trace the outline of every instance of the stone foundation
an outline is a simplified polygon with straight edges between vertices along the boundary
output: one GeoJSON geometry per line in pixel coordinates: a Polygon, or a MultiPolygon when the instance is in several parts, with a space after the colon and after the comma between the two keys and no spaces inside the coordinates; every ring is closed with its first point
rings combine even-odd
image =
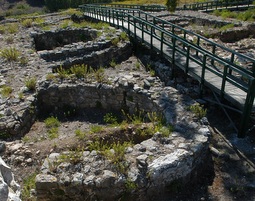
{"type": "Polygon", "coordinates": [[[40,173],[36,178],[37,200],[116,200],[120,199],[131,200],[159,200],[159,195],[163,195],[167,188],[177,181],[182,185],[191,182],[192,175],[203,162],[207,160],[210,132],[207,126],[208,122],[204,119],[201,121],[194,120],[193,115],[185,110],[189,105],[194,104],[193,100],[180,94],[177,90],[171,87],[164,87],[160,80],[144,74],[129,73],[129,75],[119,75],[112,84],[88,84],[77,81],[76,83],[72,84],[67,80],[59,84],[55,82],[43,81],[40,86],[38,91],[38,95],[40,102],[40,106],[43,111],[48,110],[58,110],[67,105],[86,112],[86,108],[95,107],[99,101],[102,109],[113,110],[118,110],[124,107],[131,112],[138,108],[145,111],[153,111],[162,112],[168,123],[174,125],[174,132],[168,137],[163,137],[160,132],[155,133],[152,138],[148,139],[126,149],[125,162],[128,167],[126,173],[122,173],[117,170],[115,165],[95,151],[84,151],[81,157],[81,162],[74,164],[70,162],[56,163],[57,159],[63,153],[53,153],[45,160],[40,173]],[[52,164],[57,164],[52,171],[52,164]]]}

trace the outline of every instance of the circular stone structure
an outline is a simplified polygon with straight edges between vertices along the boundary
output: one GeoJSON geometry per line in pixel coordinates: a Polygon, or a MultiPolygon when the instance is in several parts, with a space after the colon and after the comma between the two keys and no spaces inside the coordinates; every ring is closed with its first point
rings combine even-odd
{"type": "MultiPolygon", "coordinates": [[[[37,175],[36,180],[37,200],[117,200],[121,199],[130,200],[159,200],[169,186],[178,184],[182,186],[190,182],[193,174],[196,174],[208,156],[208,151],[210,132],[207,125],[208,123],[205,118],[201,120],[194,118],[194,114],[186,110],[189,106],[195,104],[194,100],[180,93],[175,89],[171,87],[167,87],[156,77],[150,77],[148,73],[120,71],[114,75],[109,76],[107,84],[93,82],[87,83],[83,80],[73,79],[69,79],[56,81],[42,80],[39,85],[38,92],[39,108],[44,111],[59,111],[62,107],[70,106],[80,111],[85,111],[89,108],[95,108],[98,104],[103,109],[108,111],[115,110],[119,110],[124,107],[131,113],[138,109],[147,112],[159,112],[163,114],[168,124],[174,125],[174,130],[169,137],[164,137],[162,133],[158,132],[154,134],[151,138],[129,147],[125,149],[125,173],[116,168],[117,164],[105,158],[98,151],[83,151],[79,158],[79,162],[63,161],[59,160],[63,153],[52,153],[44,162],[41,169],[41,173],[37,175]]],[[[72,156],[75,153],[71,151],[64,154],[72,156]]]]}
{"type": "MultiPolygon", "coordinates": [[[[192,175],[196,175],[203,163],[207,159],[210,133],[206,119],[201,120],[194,118],[194,114],[186,109],[197,102],[173,88],[163,84],[158,77],[152,77],[144,70],[143,72],[136,67],[132,69],[114,69],[115,73],[108,74],[105,82],[97,82],[93,80],[79,79],[71,77],[61,79],[56,76],[56,70],[61,66],[67,69],[73,65],[80,64],[91,65],[96,68],[107,65],[115,59],[116,64],[124,61],[132,55],[131,43],[121,39],[121,31],[119,30],[101,34],[100,37],[94,38],[95,30],[85,29],[86,35],[89,39],[79,38],[79,30],[39,32],[32,32],[31,36],[34,37],[33,44],[37,41],[47,41],[53,44],[37,44],[38,52],[31,54],[33,61],[28,64],[32,66],[38,65],[37,70],[32,69],[34,75],[38,77],[36,91],[30,91],[25,87],[19,88],[25,97],[22,101],[16,96],[10,99],[4,98],[1,105],[0,132],[9,134],[13,137],[27,133],[40,113],[54,113],[67,107],[82,111],[100,106],[104,110],[110,111],[124,108],[131,114],[138,109],[147,112],[159,112],[165,117],[167,124],[174,125],[174,130],[168,138],[158,131],[152,137],[125,149],[125,172],[119,171],[113,162],[105,158],[95,150],[79,152],[79,163],[74,163],[66,161],[59,162],[58,158],[64,154],[70,158],[73,151],[62,153],[52,153],[46,158],[36,179],[36,192],[37,200],[152,200],[160,200],[160,196],[176,183],[184,185],[192,181],[192,175]],[[41,77],[42,72],[52,74],[56,77],[50,81],[46,75],[41,77]],[[62,36],[69,33],[77,34],[73,42],[71,37],[62,36]],[[54,33],[57,41],[45,40],[46,35],[51,38],[54,33]],[[113,41],[118,41],[114,46],[113,41]]],[[[162,66],[157,72],[161,72],[168,78],[170,67],[162,66]]],[[[30,41],[23,47],[31,46],[30,41]]],[[[129,65],[129,61],[122,65],[129,65]]],[[[135,62],[132,66],[138,66],[135,62]]]]}

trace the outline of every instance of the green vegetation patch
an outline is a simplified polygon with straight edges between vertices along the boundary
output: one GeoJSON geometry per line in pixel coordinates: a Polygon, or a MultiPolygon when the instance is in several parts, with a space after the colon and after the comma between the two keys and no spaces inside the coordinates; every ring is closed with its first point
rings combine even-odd
{"type": "Polygon", "coordinates": [[[60,125],[60,123],[58,119],[54,117],[50,117],[46,119],[45,118],[44,122],[47,129],[47,135],[49,139],[54,139],[58,137],[58,128],[60,125]]]}
{"type": "Polygon", "coordinates": [[[253,22],[255,19],[255,9],[249,9],[246,11],[238,12],[226,10],[218,11],[220,10],[216,10],[212,13],[217,16],[221,16],[224,19],[229,18],[233,18],[243,21],[249,21],[253,22]]]}

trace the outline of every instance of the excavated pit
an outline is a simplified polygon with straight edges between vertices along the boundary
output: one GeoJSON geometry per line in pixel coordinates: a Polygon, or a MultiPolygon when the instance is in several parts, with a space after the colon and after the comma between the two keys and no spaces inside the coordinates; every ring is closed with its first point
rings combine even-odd
{"type": "MultiPolygon", "coordinates": [[[[159,195],[163,196],[176,181],[180,186],[184,186],[195,181],[195,175],[199,174],[208,156],[208,150],[210,134],[206,119],[201,120],[194,118],[194,114],[187,111],[187,107],[196,103],[192,99],[179,93],[175,88],[165,86],[158,77],[151,77],[146,71],[138,70],[137,63],[132,63],[133,68],[116,69],[107,74],[105,83],[94,80],[83,78],[78,79],[71,76],[64,79],[58,77],[56,70],[61,66],[66,69],[77,64],[83,64],[92,66],[96,69],[100,66],[108,66],[111,61],[119,63],[128,59],[132,53],[131,42],[122,40],[118,31],[109,38],[103,35],[92,41],[89,37],[93,31],[88,33],[85,42],[78,33],[76,39],[65,40],[63,33],[71,34],[79,32],[71,31],[56,31],[56,36],[50,35],[54,32],[36,33],[32,33],[38,54],[55,78],[49,79],[46,74],[38,82],[36,93],[31,96],[17,116],[13,116],[15,128],[12,124],[6,124],[4,129],[11,131],[13,135],[19,134],[23,135],[29,130],[37,117],[41,115],[62,115],[61,112],[76,111],[83,114],[96,108],[107,112],[124,110],[132,114],[138,109],[145,112],[157,112],[162,114],[168,124],[174,126],[174,130],[169,137],[165,137],[159,132],[152,134],[152,137],[133,140],[136,143],[125,150],[124,172],[120,171],[113,162],[101,156],[96,150],[90,151],[86,150],[82,151],[78,163],[74,163],[70,161],[58,162],[63,153],[52,153],[46,158],[36,179],[36,192],[37,200],[116,200],[120,199],[133,200],[155,200],[159,195]],[[118,38],[118,44],[112,44],[112,40],[118,38]],[[41,40],[49,42],[50,44],[40,42],[41,40]]],[[[136,132],[135,128],[130,126],[125,134],[130,138],[130,133],[136,132]]],[[[114,135],[122,135],[122,130],[113,130],[114,135]]],[[[163,66],[160,71],[165,72],[169,67],[163,66]]],[[[130,65],[130,61],[126,61],[120,65],[130,65]]],[[[74,152],[65,150],[64,154],[68,155],[74,152]]]]}

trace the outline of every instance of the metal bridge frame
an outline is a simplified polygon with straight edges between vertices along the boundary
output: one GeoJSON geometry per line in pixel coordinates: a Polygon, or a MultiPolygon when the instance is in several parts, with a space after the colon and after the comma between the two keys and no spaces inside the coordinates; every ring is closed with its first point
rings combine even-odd
{"type": "MultiPolygon", "coordinates": [[[[124,29],[128,34],[136,40],[138,40],[147,45],[152,49],[156,51],[169,60],[175,65],[183,69],[187,73],[192,74],[200,83],[202,87],[206,84],[205,71],[209,72],[220,79],[220,90],[214,89],[222,98],[226,98],[229,95],[225,85],[232,85],[245,94],[245,101],[240,108],[242,111],[241,123],[239,128],[238,137],[245,137],[246,133],[247,133],[249,120],[253,106],[255,91],[255,60],[249,57],[236,52],[211,41],[204,37],[176,25],[147,13],[139,9],[121,8],[121,5],[115,6],[86,4],[88,5],[81,5],[80,7],[86,16],[102,21],[107,22],[116,27],[124,29]],[[236,57],[240,57],[246,61],[252,63],[252,71],[244,68],[234,61],[236,57]],[[201,74],[194,73],[190,67],[190,62],[192,62],[199,66],[201,74]],[[220,49],[230,54],[230,58],[223,58],[218,55],[216,50],[220,49]],[[178,63],[176,58],[178,55],[186,58],[185,62],[178,63]],[[188,35],[194,37],[196,42],[187,40],[188,35]],[[201,46],[206,43],[212,49],[210,50],[201,46]],[[165,52],[166,48],[171,49],[171,54],[165,52]],[[149,36],[150,40],[145,40],[145,36],[149,36]],[[182,33],[182,37],[174,33],[182,33]],[[223,67],[223,71],[218,70],[223,67]],[[240,75],[244,79],[240,80],[240,75]]],[[[147,9],[151,11],[158,8],[146,6],[145,10],[147,9]]]]}

